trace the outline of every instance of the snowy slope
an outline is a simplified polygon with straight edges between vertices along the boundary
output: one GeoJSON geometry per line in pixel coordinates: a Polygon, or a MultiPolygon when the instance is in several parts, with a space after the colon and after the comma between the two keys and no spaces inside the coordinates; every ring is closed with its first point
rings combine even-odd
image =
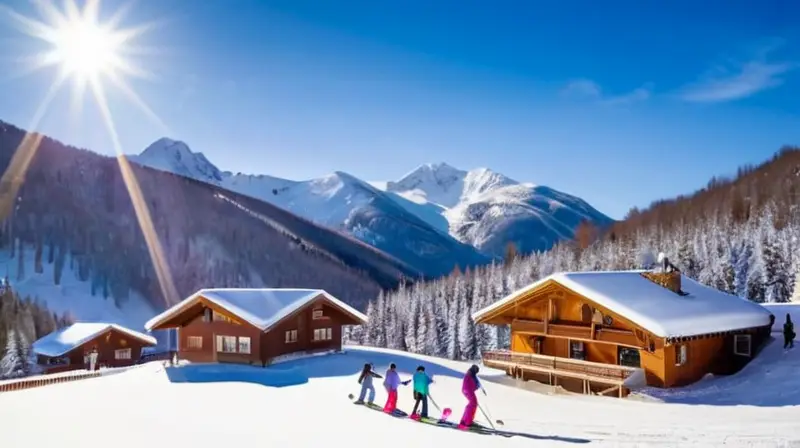
{"type": "Polygon", "coordinates": [[[470,245],[458,241],[448,234],[444,225],[440,231],[408,208],[400,205],[386,193],[346,173],[336,172],[321,178],[304,181],[293,181],[262,175],[250,175],[239,173],[221,172],[200,153],[192,153],[184,143],[163,139],[150,146],[141,155],[129,157],[134,162],[220,186],[229,190],[267,202],[321,225],[344,231],[402,261],[427,275],[436,276],[449,273],[457,263],[462,267],[486,263],[490,260],[470,245]]]}
{"type": "Polygon", "coordinates": [[[72,270],[69,257],[66,261],[60,284],[56,285],[54,281],[54,266],[44,261],[42,273],[36,273],[34,269],[35,251],[31,248],[25,250],[23,257],[24,264],[21,279],[19,275],[18,257],[11,258],[8,250],[0,250],[0,267],[3,275],[7,274],[12,288],[23,297],[37,298],[47,304],[48,309],[59,314],[69,313],[78,321],[106,322],[117,324],[136,330],[143,331],[144,324],[155,312],[148,300],[132,290],[128,299],[117,305],[113,298],[104,298],[101,293],[92,294],[90,282],[81,281],[77,277],[77,272],[72,270]]]}
{"type": "MultiPolygon", "coordinates": [[[[348,353],[291,361],[266,368],[230,365],[193,365],[165,369],[157,362],[116,375],[15,392],[0,394],[0,419],[3,423],[3,447],[15,448],[29,447],[36,428],[46,427],[49,433],[58,434],[59,447],[70,448],[107,447],[111,439],[115,448],[165,446],[219,447],[224,446],[271,446],[316,447],[360,444],[385,447],[428,447],[457,446],[462,448],[560,446],[763,446],[778,447],[800,442],[797,426],[800,410],[796,403],[786,406],[713,406],[705,404],[669,404],[571,395],[545,395],[495,383],[490,379],[502,372],[481,372],[488,395],[478,397],[490,418],[504,420],[504,430],[517,435],[510,438],[462,432],[392,417],[350,403],[346,395],[358,392],[357,376],[363,362],[373,362],[380,374],[391,361],[397,363],[403,380],[421,363],[434,378],[430,394],[439,405],[453,407],[453,418],[459,417],[466,402],[460,392],[461,376],[469,365],[386,350],[349,348],[348,353]],[[120,422],[125,421],[125,437],[119,437],[120,422]]],[[[399,392],[399,407],[409,412],[413,401],[407,386],[399,392]]],[[[764,380],[752,384],[754,390],[740,390],[740,395],[758,395],[768,383],[764,380]]],[[[796,375],[781,387],[798,389],[796,375]]],[[[385,401],[385,392],[377,386],[377,402],[385,401]]],[[[479,411],[477,421],[488,424],[479,411]]]]}
{"type": "Polygon", "coordinates": [[[548,187],[519,182],[485,168],[464,171],[440,163],[422,165],[397,182],[375,183],[376,187],[385,185],[386,190],[414,204],[419,209],[438,209],[447,222],[448,232],[460,241],[470,244],[488,255],[501,256],[509,242],[513,242],[519,251],[526,252],[549,249],[556,241],[573,238],[575,229],[581,221],[586,220],[600,227],[608,225],[613,221],[581,199],[558,191],[548,187]]]}

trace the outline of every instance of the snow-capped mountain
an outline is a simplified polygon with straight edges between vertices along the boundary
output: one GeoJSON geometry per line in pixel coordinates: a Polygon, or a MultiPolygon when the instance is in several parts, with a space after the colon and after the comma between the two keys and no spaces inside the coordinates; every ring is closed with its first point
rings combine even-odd
{"type": "Polygon", "coordinates": [[[184,142],[172,140],[168,138],[161,138],[146,148],[134,161],[146,166],[192,178],[206,182],[217,183],[222,180],[222,174],[218,168],[208,161],[202,153],[193,153],[184,142]]]}
{"type": "Polygon", "coordinates": [[[502,255],[508,243],[513,242],[521,252],[547,249],[559,240],[572,237],[576,226],[585,218],[601,227],[613,221],[578,198],[544,187],[521,183],[485,168],[464,171],[443,163],[422,165],[396,182],[366,182],[346,173],[336,172],[320,178],[303,181],[293,181],[270,176],[222,172],[200,153],[193,153],[185,143],[163,138],[150,146],[141,155],[129,157],[136,163],[203,181],[268,202],[316,223],[344,231],[429,275],[446,274],[458,264],[461,268],[482,264],[502,255]]]}
{"type": "Polygon", "coordinates": [[[463,171],[443,163],[422,165],[396,182],[373,183],[404,199],[401,203],[412,202],[417,210],[437,210],[442,219],[428,221],[440,229],[446,224],[448,233],[460,241],[472,245],[483,253],[493,256],[501,256],[509,242],[513,243],[521,253],[549,249],[556,241],[573,238],[575,229],[581,221],[586,220],[600,227],[610,225],[613,220],[595,209],[583,200],[548,187],[519,182],[485,168],[463,171]]]}
{"type": "Polygon", "coordinates": [[[392,195],[346,173],[338,172],[319,178],[306,181],[293,181],[269,176],[222,172],[199,153],[192,153],[184,143],[163,139],[148,147],[141,155],[128,157],[131,161],[153,168],[174,173],[219,186],[272,204],[321,225],[344,231],[428,275],[437,276],[449,273],[457,264],[462,268],[486,263],[491,260],[470,245],[460,242],[447,233],[446,227],[441,231],[430,225],[407,207],[402,207],[392,195]]]}

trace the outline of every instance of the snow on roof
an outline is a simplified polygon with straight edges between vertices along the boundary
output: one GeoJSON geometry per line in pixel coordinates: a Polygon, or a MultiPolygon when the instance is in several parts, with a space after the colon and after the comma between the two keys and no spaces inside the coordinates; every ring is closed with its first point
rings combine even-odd
{"type": "Polygon", "coordinates": [[[35,342],[32,347],[34,352],[41,355],[51,357],[55,357],[63,355],[100,335],[110,329],[115,330],[152,345],[157,343],[156,339],[151,336],[131,330],[116,324],[104,323],[77,322],[69,326],[53,332],[43,337],[35,342]]]}
{"type": "Polygon", "coordinates": [[[176,315],[188,305],[202,297],[264,331],[321,295],[336,306],[362,322],[367,323],[366,316],[323,290],[315,289],[248,289],[231,288],[227,289],[203,289],[151,319],[144,326],[149,331],[158,324],[176,315]]]}
{"type": "Polygon", "coordinates": [[[658,337],[672,337],[697,335],[764,326],[770,324],[770,312],[759,304],[703,285],[681,274],[681,289],[689,295],[681,296],[655,283],[641,275],[644,271],[606,271],[602,272],[577,272],[553,274],[515,292],[495,303],[473,314],[475,320],[501,308],[527,293],[552,280],[617,314],[635,323],[658,337]]]}

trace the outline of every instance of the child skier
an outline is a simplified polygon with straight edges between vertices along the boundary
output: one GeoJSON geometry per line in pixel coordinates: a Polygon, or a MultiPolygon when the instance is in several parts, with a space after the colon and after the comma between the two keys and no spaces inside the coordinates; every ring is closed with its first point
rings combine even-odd
{"type": "MultiPolygon", "coordinates": [[[[476,365],[472,365],[465,375],[462,384],[462,392],[467,399],[468,403],[464,411],[462,418],[458,427],[460,429],[467,429],[473,424],[475,415],[478,408],[478,403],[476,393],[477,389],[483,389],[477,376],[480,368],[476,365]]],[[[486,394],[484,389],[484,395],[486,394]]]]}
{"type": "Polygon", "coordinates": [[[397,390],[400,384],[407,385],[411,380],[401,381],[396,370],[396,364],[392,363],[386,373],[385,379],[383,384],[387,392],[388,396],[386,403],[383,410],[388,413],[392,413],[395,411],[397,402],[397,390]]]}
{"type": "Polygon", "coordinates": [[[359,384],[361,384],[361,390],[358,398],[355,404],[363,404],[368,391],[369,392],[368,401],[367,400],[368,405],[372,405],[375,397],[375,390],[373,384],[373,378],[381,378],[383,377],[374,372],[372,364],[366,363],[363,368],[358,380],[359,384]]]}
{"type": "Polygon", "coordinates": [[[434,382],[431,377],[426,374],[424,366],[419,366],[412,378],[413,382],[414,394],[415,403],[410,418],[417,420],[428,417],[428,401],[429,385],[434,382]],[[417,410],[421,402],[422,406],[421,411],[418,415],[417,410]]]}

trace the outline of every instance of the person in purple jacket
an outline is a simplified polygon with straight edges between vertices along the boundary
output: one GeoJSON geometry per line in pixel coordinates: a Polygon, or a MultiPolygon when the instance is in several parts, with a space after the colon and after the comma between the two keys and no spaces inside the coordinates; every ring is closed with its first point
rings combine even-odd
{"type": "Polygon", "coordinates": [[[385,375],[384,386],[388,394],[388,398],[384,407],[384,412],[391,413],[395,411],[397,402],[398,394],[397,390],[400,384],[407,385],[411,380],[401,381],[399,375],[396,370],[396,364],[391,363],[390,366],[385,375]]]}

